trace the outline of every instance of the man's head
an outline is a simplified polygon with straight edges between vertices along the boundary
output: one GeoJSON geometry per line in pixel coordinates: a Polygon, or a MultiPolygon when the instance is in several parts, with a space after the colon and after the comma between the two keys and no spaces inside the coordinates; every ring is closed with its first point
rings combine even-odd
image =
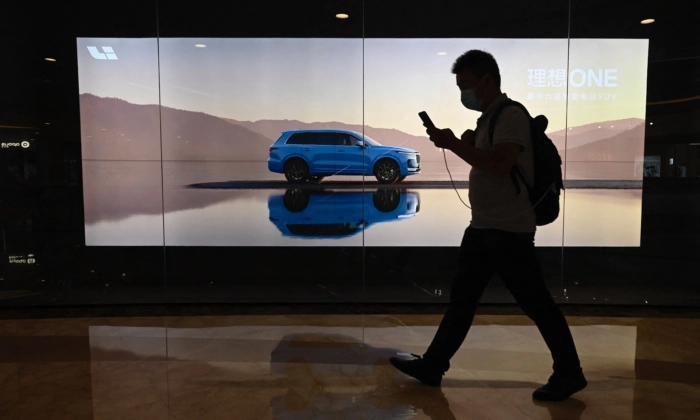
{"type": "Polygon", "coordinates": [[[496,97],[501,94],[500,87],[501,80],[498,66],[493,56],[486,52],[478,50],[470,50],[457,58],[452,68],[452,73],[456,75],[456,82],[461,91],[465,91],[474,89],[474,94],[480,103],[479,110],[482,111],[490,105],[496,97]]]}

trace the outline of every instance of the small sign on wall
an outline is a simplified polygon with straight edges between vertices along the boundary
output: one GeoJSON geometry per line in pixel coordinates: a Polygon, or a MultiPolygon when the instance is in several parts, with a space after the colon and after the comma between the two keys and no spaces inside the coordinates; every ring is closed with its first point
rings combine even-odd
{"type": "Polygon", "coordinates": [[[35,140],[31,139],[29,140],[14,140],[0,141],[0,150],[6,151],[29,150],[35,150],[35,140]]]}

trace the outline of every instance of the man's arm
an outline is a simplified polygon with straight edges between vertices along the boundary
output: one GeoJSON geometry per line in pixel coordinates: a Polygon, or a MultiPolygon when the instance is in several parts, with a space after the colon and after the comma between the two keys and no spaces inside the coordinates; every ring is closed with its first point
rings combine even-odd
{"type": "Polygon", "coordinates": [[[474,146],[474,132],[470,129],[462,135],[462,140],[458,139],[450,129],[435,129],[426,130],[437,147],[444,148],[450,150],[467,163],[483,172],[493,175],[499,176],[509,174],[515,165],[522,146],[515,143],[502,142],[494,145],[493,151],[478,149],[474,146]]]}

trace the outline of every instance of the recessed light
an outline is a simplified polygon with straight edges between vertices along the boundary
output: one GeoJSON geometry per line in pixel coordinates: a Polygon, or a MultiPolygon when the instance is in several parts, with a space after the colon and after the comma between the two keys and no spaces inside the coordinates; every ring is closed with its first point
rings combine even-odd
{"type": "Polygon", "coordinates": [[[444,56],[442,55],[447,55],[447,53],[445,52],[438,52],[438,55],[444,56]]]}
{"type": "Polygon", "coordinates": [[[650,24],[655,22],[655,19],[651,18],[649,19],[645,19],[641,21],[641,24],[650,24]]]}
{"type": "Polygon", "coordinates": [[[204,44],[195,44],[195,47],[200,48],[206,48],[206,45],[204,44]]]}
{"type": "Polygon", "coordinates": [[[45,58],[46,61],[55,62],[56,62],[56,59],[47,57],[48,58],[45,58]]]}
{"type": "Polygon", "coordinates": [[[345,19],[349,18],[349,15],[348,15],[344,13],[338,13],[340,14],[336,14],[336,18],[341,19],[345,19]]]}

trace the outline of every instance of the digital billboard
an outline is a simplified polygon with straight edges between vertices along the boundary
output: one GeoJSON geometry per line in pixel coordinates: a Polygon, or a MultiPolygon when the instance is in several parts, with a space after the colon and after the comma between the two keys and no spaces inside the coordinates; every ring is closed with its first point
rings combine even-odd
{"type": "Polygon", "coordinates": [[[449,152],[445,155],[429,141],[417,112],[427,110],[436,125],[458,133],[474,128],[479,114],[462,107],[451,66],[457,57],[471,48],[491,52],[499,63],[504,93],[525,105],[533,116],[543,114],[550,120],[547,132],[562,156],[566,189],[562,195],[562,215],[553,224],[538,228],[538,246],[639,246],[643,171],[646,83],[648,39],[482,39],[158,38],[77,38],[78,49],[86,245],[161,246],[457,246],[472,216],[454,191],[450,175],[462,197],[467,197],[470,166],[449,152]]]}

